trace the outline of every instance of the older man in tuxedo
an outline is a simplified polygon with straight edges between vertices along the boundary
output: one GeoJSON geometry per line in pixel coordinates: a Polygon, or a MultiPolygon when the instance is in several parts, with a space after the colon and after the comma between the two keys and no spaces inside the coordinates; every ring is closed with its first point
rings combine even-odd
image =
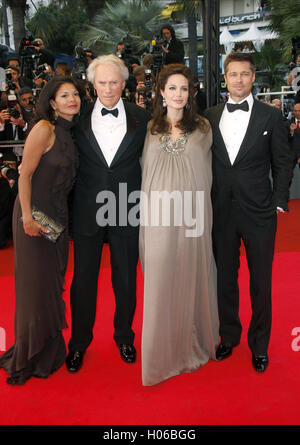
{"type": "Polygon", "coordinates": [[[142,152],[147,125],[150,115],[143,109],[132,103],[123,102],[121,98],[123,88],[128,77],[128,70],[123,61],[115,55],[97,57],[89,66],[87,73],[89,81],[93,84],[98,96],[95,102],[88,104],[81,114],[78,124],[74,130],[79,152],[79,169],[74,191],[72,216],[74,247],[74,273],[71,290],[72,335],[69,344],[69,352],[66,363],[69,372],[77,372],[82,365],[84,353],[92,340],[96,309],[97,286],[102,249],[104,241],[108,242],[111,255],[111,276],[116,304],[114,319],[114,338],[123,360],[128,363],[135,363],[136,355],[132,325],[136,301],[136,270],[138,258],[138,224],[131,224],[128,217],[130,211],[134,207],[134,203],[129,204],[129,193],[140,190],[141,180],[141,172],[139,160],[142,152]]]}
{"type": "Polygon", "coordinates": [[[234,347],[239,344],[242,328],[239,316],[239,298],[238,275],[241,239],[244,243],[250,275],[250,290],[252,313],[248,334],[248,344],[252,353],[252,362],[256,372],[264,372],[269,363],[268,350],[271,328],[271,288],[272,266],[277,219],[277,211],[288,211],[288,192],[293,166],[293,156],[288,144],[288,130],[280,111],[253,98],[251,91],[255,76],[255,68],[251,55],[244,53],[232,53],[226,57],[224,65],[226,84],[230,95],[227,104],[220,104],[208,110],[206,114],[211,124],[213,132],[213,174],[212,197],[214,217],[213,232],[214,247],[218,272],[218,297],[221,341],[216,352],[216,359],[221,360],[230,356],[234,347]],[[273,181],[269,180],[271,170],[273,181]]]}

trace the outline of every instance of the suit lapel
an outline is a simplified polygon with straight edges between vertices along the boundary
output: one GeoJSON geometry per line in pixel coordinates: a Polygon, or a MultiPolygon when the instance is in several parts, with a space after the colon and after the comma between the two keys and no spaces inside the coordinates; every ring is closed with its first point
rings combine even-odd
{"type": "Polygon", "coordinates": [[[97,156],[106,167],[108,167],[108,165],[102,151],[100,146],[99,146],[91,127],[91,115],[95,104],[91,104],[91,105],[87,110],[84,115],[82,123],[83,129],[85,134],[97,156]]]}
{"type": "MultiPolygon", "coordinates": [[[[130,108],[126,102],[124,102],[125,112],[126,112],[127,130],[125,135],[112,161],[111,166],[112,167],[116,164],[131,143],[134,137],[138,122],[135,116],[130,112],[130,108]]],[[[82,119],[82,127],[86,136],[92,147],[98,157],[107,168],[108,165],[102,151],[100,146],[99,146],[91,127],[91,115],[95,104],[91,104],[87,110],[86,110],[82,119]]]]}
{"type": "Polygon", "coordinates": [[[214,109],[214,113],[212,115],[212,122],[211,122],[214,134],[213,133],[214,140],[213,149],[214,153],[223,163],[232,165],[231,164],[225,144],[219,127],[220,121],[224,108],[225,104],[220,104],[214,109]]]}
{"type": "Polygon", "coordinates": [[[248,152],[252,148],[256,141],[256,136],[260,135],[264,128],[269,117],[269,114],[265,113],[265,111],[260,112],[260,102],[255,99],[254,98],[254,102],[249,122],[245,136],[240,147],[239,151],[233,164],[234,165],[238,163],[248,152]]]}
{"type": "Polygon", "coordinates": [[[128,104],[124,101],[125,113],[126,111],[127,130],[125,135],[112,161],[111,166],[112,167],[115,165],[127,149],[133,140],[137,126],[138,123],[135,117],[131,113],[128,104]]]}

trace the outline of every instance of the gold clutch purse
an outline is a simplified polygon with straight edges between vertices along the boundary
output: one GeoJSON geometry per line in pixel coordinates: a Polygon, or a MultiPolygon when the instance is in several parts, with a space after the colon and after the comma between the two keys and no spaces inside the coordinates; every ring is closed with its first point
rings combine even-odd
{"type": "Polygon", "coordinates": [[[59,237],[65,229],[65,227],[60,224],[56,222],[42,211],[34,207],[32,207],[32,213],[33,219],[37,221],[40,224],[46,229],[50,231],[47,233],[40,231],[40,234],[44,237],[50,241],[55,243],[59,237]]]}

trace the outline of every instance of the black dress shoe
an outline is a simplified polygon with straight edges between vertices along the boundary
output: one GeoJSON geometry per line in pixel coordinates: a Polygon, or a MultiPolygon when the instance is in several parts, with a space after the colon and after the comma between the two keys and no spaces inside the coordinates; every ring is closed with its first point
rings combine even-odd
{"type": "Polygon", "coordinates": [[[220,343],[216,351],[216,359],[220,361],[221,360],[223,360],[229,357],[232,353],[233,345],[229,343],[220,343]]]}
{"type": "Polygon", "coordinates": [[[134,346],[132,345],[125,344],[121,344],[117,347],[119,347],[121,358],[127,363],[134,363],[136,360],[136,350],[134,346]]]}
{"type": "Polygon", "coordinates": [[[80,370],[81,366],[82,367],[84,352],[75,351],[75,352],[70,351],[66,359],[66,364],[67,368],[70,373],[74,373],[80,370]]]}
{"type": "Polygon", "coordinates": [[[253,354],[252,357],[252,361],[255,371],[261,373],[265,371],[267,367],[269,362],[268,355],[266,354],[253,354]]]}

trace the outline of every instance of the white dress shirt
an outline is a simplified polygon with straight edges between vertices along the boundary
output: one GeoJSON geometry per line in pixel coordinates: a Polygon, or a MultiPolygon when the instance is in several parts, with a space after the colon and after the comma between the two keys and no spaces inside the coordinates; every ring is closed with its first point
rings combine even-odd
{"type": "MultiPolygon", "coordinates": [[[[229,112],[226,105],[225,106],[220,120],[219,127],[227,150],[231,164],[233,164],[237,155],[247,130],[254,101],[252,94],[251,94],[238,103],[241,103],[247,100],[249,107],[249,111],[237,110],[233,112],[229,112]]],[[[229,97],[228,103],[236,103],[229,97]]]]}
{"type": "Polygon", "coordinates": [[[104,116],[101,113],[102,108],[106,108],[97,97],[91,118],[91,127],[99,146],[102,151],[108,165],[110,165],[127,131],[127,126],[126,113],[122,99],[121,98],[114,108],[118,108],[118,116],[116,117],[109,113],[104,116]]]}

